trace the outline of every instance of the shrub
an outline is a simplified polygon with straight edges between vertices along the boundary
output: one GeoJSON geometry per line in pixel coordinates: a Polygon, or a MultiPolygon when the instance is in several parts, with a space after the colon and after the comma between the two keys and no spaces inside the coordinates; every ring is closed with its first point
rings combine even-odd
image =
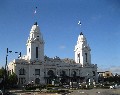
{"type": "Polygon", "coordinates": [[[47,87],[54,87],[54,85],[50,84],[48,84],[47,87]]]}
{"type": "Polygon", "coordinates": [[[93,85],[88,85],[87,89],[93,89],[93,85]]]}
{"type": "Polygon", "coordinates": [[[30,86],[25,86],[25,90],[35,90],[37,88],[40,90],[46,87],[43,85],[28,85],[30,86]]]}
{"type": "Polygon", "coordinates": [[[25,87],[25,90],[35,90],[37,88],[35,86],[31,87],[33,86],[29,87],[25,87]]]}
{"type": "Polygon", "coordinates": [[[49,93],[58,93],[58,90],[48,90],[50,91],[46,91],[49,93]]]}

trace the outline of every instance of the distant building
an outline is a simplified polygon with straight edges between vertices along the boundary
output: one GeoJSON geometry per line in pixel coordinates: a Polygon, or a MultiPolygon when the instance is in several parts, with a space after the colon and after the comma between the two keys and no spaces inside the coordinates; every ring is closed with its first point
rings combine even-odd
{"type": "Polygon", "coordinates": [[[110,71],[106,71],[104,72],[98,72],[98,76],[100,77],[109,78],[107,77],[112,77],[113,75],[110,71]]]}
{"type": "Polygon", "coordinates": [[[98,80],[97,68],[97,64],[91,64],[91,56],[90,52],[91,50],[84,35],[83,36],[82,31],[78,37],[77,44],[74,51],[75,53],[75,61],[72,59],[67,58],[65,59],[60,59],[59,57],[49,58],[49,57],[44,55],[44,45],[45,43],[39,27],[37,23],[37,21],[32,27],[30,32],[30,36],[28,38],[26,46],[27,46],[27,55],[24,56],[18,59],[15,59],[8,64],[8,68],[9,74],[12,74],[14,72],[18,77],[18,83],[22,85],[23,84],[33,83],[36,84],[52,84],[52,81],[56,81],[60,83],[65,83],[76,82],[80,83],[81,82],[93,82],[93,81],[97,82],[98,80]]]}

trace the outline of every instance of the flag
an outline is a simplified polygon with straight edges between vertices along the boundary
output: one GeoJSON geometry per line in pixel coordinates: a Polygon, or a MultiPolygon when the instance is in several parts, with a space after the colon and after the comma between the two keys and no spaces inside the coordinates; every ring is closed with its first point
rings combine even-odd
{"type": "Polygon", "coordinates": [[[79,20],[78,25],[81,25],[81,21],[80,22],[79,20]]]}
{"type": "Polygon", "coordinates": [[[37,7],[36,6],[34,13],[35,15],[37,11],[37,7]]]}

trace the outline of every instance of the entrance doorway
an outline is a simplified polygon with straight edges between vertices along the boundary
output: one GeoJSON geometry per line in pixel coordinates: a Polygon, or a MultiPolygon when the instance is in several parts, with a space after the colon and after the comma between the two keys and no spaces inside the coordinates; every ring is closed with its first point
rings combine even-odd
{"type": "Polygon", "coordinates": [[[35,84],[40,84],[40,79],[38,78],[35,79],[35,84]]]}

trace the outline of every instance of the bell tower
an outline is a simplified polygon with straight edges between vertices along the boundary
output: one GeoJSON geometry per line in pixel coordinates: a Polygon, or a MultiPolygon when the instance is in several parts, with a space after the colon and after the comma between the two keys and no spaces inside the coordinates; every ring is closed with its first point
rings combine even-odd
{"type": "Polygon", "coordinates": [[[30,34],[30,36],[28,38],[26,46],[27,44],[27,52],[28,60],[32,61],[35,60],[44,61],[44,42],[43,37],[40,31],[40,29],[37,23],[38,22],[35,22],[31,29],[30,34]]]}
{"type": "Polygon", "coordinates": [[[83,66],[85,64],[91,64],[91,56],[90,52],[91,50],[88,44],[87,45],[87,41],[82,32],[81,32],[79,36],[78,35],[77,45],[75,47],[75,51],[74,49],[75,55],[75,62],[78,63],[79,63],[83,66]]]}

